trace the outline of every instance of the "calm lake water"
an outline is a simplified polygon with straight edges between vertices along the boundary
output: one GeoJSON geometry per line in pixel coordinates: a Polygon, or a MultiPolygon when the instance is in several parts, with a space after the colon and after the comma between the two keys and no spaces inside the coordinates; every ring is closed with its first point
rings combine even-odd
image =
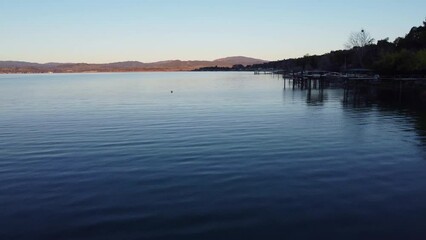
{"type": "Polygon", "coordinates": [[[426,123],[424,114],[371,99],[365,102],[343,101],[343,91],[339,89],[313,90],[310,95],[304,90],[283,89],[283,80],[266,75],[254,75],[250,73],[122,73],[110,74],[0,75],[0,239],[297,239],[426,239],[426,123]]]}

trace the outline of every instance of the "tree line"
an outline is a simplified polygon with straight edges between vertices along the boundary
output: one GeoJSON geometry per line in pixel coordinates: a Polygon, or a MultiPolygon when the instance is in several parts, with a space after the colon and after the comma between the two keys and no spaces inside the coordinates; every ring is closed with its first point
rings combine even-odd
{"type": "Polygon", "coordinates": [[[394,42],[390,42],[388,38],[380,40],[376,42],[366,30],[362,30],[351,34],[344,50],[333,51],[329,53],[321,55],[306,55],[302,57],[247,66],[235,66],[231,68],[219,68],[211,67],[198,70],[217,71],[235,70],[238,71],[251,71],[269,69],[288,71],[301,71],[320,70],[337,72],[357,68],[366,68],[371,69],[382,75],[426,75],[426,19],[421,26],[413,27],[406,36],[397,38],[394,42]]]}

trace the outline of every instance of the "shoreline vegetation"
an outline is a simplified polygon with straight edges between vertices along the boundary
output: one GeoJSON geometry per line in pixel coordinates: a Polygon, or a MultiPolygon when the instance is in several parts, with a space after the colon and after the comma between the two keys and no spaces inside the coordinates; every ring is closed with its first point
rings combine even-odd
{"type": "Polygon", "coordinates": [[[380,40],[374,43],[374,39],[369,36],[368,32],[362,30],[350,36],[345,50],[337,50],[321,55],[306,55],[302,57],[251,65],[247,66],[241,65],[235,65],[231,67],[224,67],[218,66],[199,68],[194,71],[271,71],[292,72],[315,71],[342,72],[352,69],[369,69],[382,76],[395,76],[426,77],[426,18],[422,26],[413,27],[405,37],[398,37],[394,42],[390,42],[388,38],[380,40]]]}

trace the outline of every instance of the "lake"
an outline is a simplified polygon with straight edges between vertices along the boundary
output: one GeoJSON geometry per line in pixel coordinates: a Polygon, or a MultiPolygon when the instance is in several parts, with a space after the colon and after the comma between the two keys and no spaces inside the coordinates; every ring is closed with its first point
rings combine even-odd
{"type": "Polygon", "coordinates": [[[49,74],[43,75],[0,75],[0,239],[262,239],[426,239],[426,116],[423,112],[373,99],[344,101],[343,90],[336,88],[309,91],[284,87],[282,78],[243,72],[227,73],[180,73],[49,74]]]}

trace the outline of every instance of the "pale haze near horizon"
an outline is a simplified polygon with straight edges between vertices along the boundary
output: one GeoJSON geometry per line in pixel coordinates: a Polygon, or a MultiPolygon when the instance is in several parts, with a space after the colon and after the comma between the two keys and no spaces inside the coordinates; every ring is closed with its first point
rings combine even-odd
{"type": "Polygon", "coordinates": [[[123,61],[135,61],[150,62],[173,59],[188,60],[210,60],[230,56],[245,56],[269,60],[278,60],[287,58],[326,53],[332,50],[342,49],[350,33],[365,27],[377,41],[388,37],[391,41],[400,36],[404,36],[412,27],[421,25],[426,16],[426,1],[392,1],[378,0],[340,1],[336,0],[314,1],[280,1],[276,0],[248,1],[237,0],[233,1],[157,0],[85,0],[55,0],[0,0],[0,60],[14,60],[36,62],[77,62],[100,63],[123,61]]]}

